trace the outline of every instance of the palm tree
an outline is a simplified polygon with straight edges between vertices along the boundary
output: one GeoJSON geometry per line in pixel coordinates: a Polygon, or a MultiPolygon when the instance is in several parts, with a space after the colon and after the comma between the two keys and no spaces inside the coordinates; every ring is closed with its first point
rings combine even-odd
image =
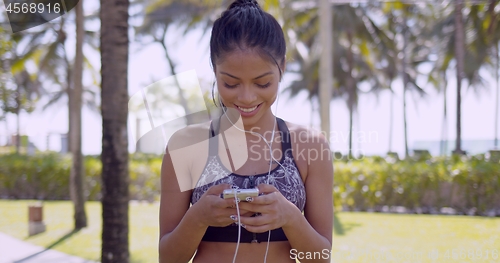
{"type": "Polygon", "coordinates": [[[494,43],[497,42],[493,29],[498,23],[494,10],[497,3],[493,0],[490,3],[487,8],[485,3],[471,5],[467,4],[468,15],[463,18],[464,2],[460,0],[453,2],[438,11],[439,13],[430,33],[434,37],[435,49],[434,53],[437,54],[438,59],[434,62],[433,74],[430,75],[431,82],[437,87],[447,83],[446,77],[446,73],[450,66],[451,62],[454,58],[456,62],[457,94],[457,119],[455,148],[453,154],[464,154],[461,143],[461,106],[462,80],[467,79],[469,87],[478,87],[483,86],[483,80],[478,71],[485,65],[491,62],[489,58],[494,56],[494,43]],[[468,62],[464,66],[464,61],[468,62]]]}
{"type": "Polygon", "coordinates": [[[464,71],[465,47],[465,34],[463,16],[463,0],[455,0],[455,18],[454,22],[455,30],[455,52],[456,68],[457,90],[457,99],[456,132],[456,139],[455,148],[453,152],[456,154],[464,154],[461,144],[461,94],[462,82],[464,71]]]}
{"type": "MultiPolygon", "coordinates": [[[[421,97],[425,95],[424,91],[417,83],[418,76],[423,74],[419,72],[419,66],[428,61],[428,57],[431,51],[429,42],[423,34],[428,24],[430,13],[428,10],[428,5],[424,6],[412,5],[408,4],[403,1],[396,1],[392,2],[384,3],[381,6],[382,16],[387,17],[383,27],[387,34],[391,36],[395,49],[386,51],[392,60],[384,71],[391,84],[395,76],[394,70],[399,71],[403,82],[403,94],[402,98],[403,106],[403,119],[405,154],[406,158],[409,157],[407,107],[408,92],[412,91],[421,97]],[[410,28],[409,24],[413,25],[410,28]]],[[[394,94],[391,94],[391,105],[393,98],[394,94]]]]}
{"type": "Polygon", "coordinates": [[[1,89],[2,109],[5,113],[14,113],[17,117],[16,153],[20,152],[21,137],[20,136],[20,114],[22,110],[30,113],[35,110],[35,106],[42,93],[42,89],[39,81],[33,78],[24,66],[26,60],[25,58],[30,55],[32,51],[28,48],[19,48],[25,34],[19,33],[12,36],[8,42],[9,50],[5,50],[4,54],[5,60],[2,60],[2,68],[6,69],[5,74],[11,76],[12,81],[11,83],[2,81],[1,89]]]}
{"type": "Polygon", "coordinates": [[[184,26],[184,34],[198,27],[202,27],[205,34],[213,23],[213,16],[215,7],[214,3],[205,2],[187,1],[183,1],[170,1],[172,2],[158,1],[152,2],[147,8],[146,16],[142,25],[136,28],[136,36],[141,40],[146,40],[152,37],[152,43],[160,44],[164,51],[166,60],[168,64],[171,73],[174,78],[176,88],[179,94],[179,102],[185,112],[184,116],[188,125],[195,122],[192,115],[192,111],[188,105],[188,101],[186,95],[177,78],[176,65],[170,55],[170,51],[166,43],[168,29],[177,26],[184,26]]]}
{"type": "Polygon", "coordinates": [[[127,120],[128,110],[128,84],[127,80],[129,40],[128,33],[129,26],[128,22],[129,16],[128,12],[129,0],[101,0],[100,16],[101,22],[101,58],[102,90],[101,97],[103,102],[101,108],[103,125],[102,152],[101,156],[102,164],[102,242],[101,263],[126,263],[130,262],[129,249],[129,221],[128,217],[129,209],[129,192],[128,145],[127,120]]]}
{"type": "Polygon", "coordinates": [[[488,36],[490,36],[488,43],[488,45],[493,54],[492,55],[495,59],[493,67],[495,80],[496,84],[496,95],[494,119],[494,149],[499,149],[498,140],[498,127],[500,116],[499,118],[500,90],[500,80],[499,76],[500,64],[500,55],[499,51],[500,37],[500,26],[498,25],[500,22],[500,15],[497,13],[500,13],[497,9],[500,1],[494,0],[490,0],[487,13],[487,18],[490,22],[486,31],[488,36]]]}
{"type": "MultiPolygon", "coordinates": [[[[45,89],[46,96],[51,96],[49,100],[43,107],[44,110],[58,102],[64,95],[68,95],[68,119],[69,149],[73,157],[73,162],[70,174],[70,195],[74,205],[74,223],[75,231],[87,226],[84,205],[85,200],[83,186],[83,159],[81,151],[81,115],[82,85],[83,63],[84,59],[82,50],[85,31],[83,27],[83,12],[80,4],[75,8],[76,16],[77,37],[75,65],[72,65],[66,51],[66,44],[67,34],[65,30],[66,20],[63,16],[58,24],[48,23],[42,26],[37,31],[33,30],[25,34],[23,40],[28,42],[26,55],[19,61],[23,63],[31,59],[39,68],[35,79],[40,80],[45,84],[53,83],[62,88],[52,96],[45,89]]],[[[95,96],[86,99],[86,104],[95,109],[95,96]]],[[[92,69],[88,62],[86,67],[92,69]]]]}
{"type": "Polygon", "coordinates": [[[0,29],[0,61],[2,61],[0,65],[0,108],[2,111],[0,117],[0,121],[5,121],[6,126],[7,128],[7,124],[6,115],[7,111],[6,111],[8,104],[7,102],[8,98],[12,96],[10,91],[7,87],[8,69],[7,60],[8,62],[8,54],[11,49],[12,44],[10,36],[1,26],[0,29]]]}
{"type": "Polygon", "coordinates": [[[320,0],[318,10],[318,14],[320,22],[320,28],[319,32],[321,44],[321,57],[319,62],[320,66],[319,79],[319,93],[321,129],[325,134],[328,141],[330,140],[330,103],[332,96],[333,80],[331,72],[334,72],[333,68],[332,47],[333,43],[332,38],[332,31],[333,14],[331,6],[328,0],[320,0]]]}
{"type": "Polygon", "coordinates": [[[499,46],[498,48],[499,42],[495,43],[495,51],[496,55],[495,57],[496,61],[495,70],[496,92],[496,94],[495,109],[494,118],[495,116],[494,125],[494,149],[498,149],[498,132],[499,114],[500,94],[500,81],[499,77],[500,61],[499,46]]]}
{"type": "MultiPolygon", "coordinates": [[[[333,7],[335,15],[333,19],[334,33],[333,54],[335,83],[332,93],[332,98],[346,97],[350,117],[349,128],[349,156],[352,157],[353,127],[353,121],[360,91],[358,84],[365,81],[371,84],[372,88],[371,92],[375,92],[385,86],[381,74],[376,74],[383,67],[378,63],[385,54],[380,50],[386,50],[391,43],[386,35],[370,18],[365,7],[356,7],[349,4],[341,4],[333,7]]],[[[299,67],[298,73],[304,77],[300,80],[293,82],[289,88],[290,94],[294,96],[304,89],[308,91],[310,98],[318,96],[319,83],[318,78],[318,61],[320,56],[316,55],[312,52],[319,43],[317,38],[318,26],[318,19],[315,13],[308,10],[296,14],[296,22],[290,22],[296,24],[296,35],[290,42],[294,42],[292,54],[299,67]],[[301,52],[300,49],[306,49],[310,52],[301,52]]]]}
{"type": "Polygon", "coordinates": [[[70,176],[70,193],[74,208],[74,228],[77,230],[87,226],[87,221],[85,209],[85,201],[83,185],[83,158],[81,148],[82,144],[81,143],[82,136],[81,131],[81,115],[82,93],[83,58],[84,19],[83,12],[83,0],[80,0],[75,9],[76,17],[76,43],[74,67],[73,87],[70,95],[72,103],[69,106],[70,123],[71,131],[70,137],[72,157],[72,166],[70,176]]]}

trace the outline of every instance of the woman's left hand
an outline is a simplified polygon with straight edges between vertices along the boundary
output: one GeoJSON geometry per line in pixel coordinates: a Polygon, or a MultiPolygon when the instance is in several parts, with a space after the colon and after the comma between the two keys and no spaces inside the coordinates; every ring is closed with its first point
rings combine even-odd
{"type": "Polygon", "coordinates": [[[284,197],[274,186],[267,184],[258,184],[259,193],[264,194],[253,198],[253,200],[246,202],[239,202],[239,208],[245,210],[261,214],[253,217],[249,216],[241,216],[241,224],[250,232],[257,233],[261,233],[278,228],[290,225],[296,216],[301,214],[298,208],[284,197]]]}

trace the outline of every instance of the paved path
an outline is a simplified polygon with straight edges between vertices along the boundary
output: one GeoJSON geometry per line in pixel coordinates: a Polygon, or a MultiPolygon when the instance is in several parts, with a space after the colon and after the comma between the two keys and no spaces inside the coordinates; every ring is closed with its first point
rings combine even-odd
{"type": "Polygon", "coordinates": [[[57,251],[51,249],[47,249],[14,238],[6,234],[0,233],[0,263],[96,263],[96,262],[73,256],[57,251]]]}

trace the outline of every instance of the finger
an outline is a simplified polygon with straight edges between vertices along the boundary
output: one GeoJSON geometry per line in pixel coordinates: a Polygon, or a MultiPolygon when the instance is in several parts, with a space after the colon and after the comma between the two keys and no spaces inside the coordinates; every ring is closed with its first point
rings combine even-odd
{"type": "Polygon", "coordinates": [[[264,205],[268,205],[273,203],[277,201],[278,196],[279,192],[273,192],[271,193],[270,193],[256,197],[255,197],[251,203],[251,204],[260,206],[264,205]]]}
{"type": "Polygon", "coordinates": [[[231,208],[231,209],[236,207],[235,202],[235,200],[230,198],[231,199],[225,199],[218,197],[217,196],[218,200],[216,203],[216,206],[222,208],[231,208]]]}
{"type": "Polygon", "coordinates": [[[278,227],[274,227],[269,217],[263,216],[259,217],[241,217],[240,219],[241,225],[242,223],[249,232],[258,233],[262,233],[276,228],[278,227]]]}
{"type": "MultiPolygon", "coordinates": [[[[239,214],[243,216],[243,215],[247,214],[251,215],[255,213],[254,212],[247,210],[241,209],[241,207],[239,210],[239,214]]],[[[228,208],[228,213],[235,214],[235,215],[238,214],[238,210],[235,208],[230,208],[229,210],[228,208]]]]}
{"type": "Polygon", "coordinates": [[[267,184],[260,184],[257,186],[259,190],[260,195],[261,194],[267,194],[278,191],[273,185],[267,184]]]}
{"type": "Polygon", "coordinates": [[[205,193],[205,194],[210,195],[219,195],[226,189],[230,189],[231,187],[231,185],[226,183],[225,184],[221,184],[215,185],[209,188],[205,193]]]}

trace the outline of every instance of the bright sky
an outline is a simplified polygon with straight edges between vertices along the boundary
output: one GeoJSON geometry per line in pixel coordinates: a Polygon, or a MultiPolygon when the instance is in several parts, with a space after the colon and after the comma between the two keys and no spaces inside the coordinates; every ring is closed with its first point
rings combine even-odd
{"type": "MultiPolygon", "coordinates": [[[[362,95],[359,102],[358,117],[355,121],[354,130],[358,136],[354,141],[354,152],[360,150],[366,154],[384,154],[388,151],[389,139],[390,92],[382,92],[378,98],[373,95],[362,95]]],[[[462,140],[494,140],[495,83],[487,73],[482,76],[491,81],[479,95],[464,88],[462,106],[462,140]]],[[[428,88],[429,94],[425,99],[414,99],[409,96],[407,102],[409,147],[413,148],[417,141],[441,140],[443,113],[443,96],[428,88]]],[[[200,32],[195,32],[182,39],[173,31],[168,42],[172,58],[177,64],[177,73],[194,70],[198,76],[202,87],[207,88],[213,80],[208,54],[208,34],[200,40],[200,32]]],[[[161,45],[155,44],[145,46],[132,42],[130,49],[129,72],[129,92],[131,96],[142,88],[171,75],[161,45]]],[[[58,150],[60,146],[60,139],[56,136],[47,137],[47,133],[67,133],[67,114],[66,105],[62,104],[42,112],[36,112],[30,115],[21,114],[21,133],[29,135],[38,148],[45,149],[48,143],[51,149],[58,150]]],[[[286,95],[280,96],[277,115],[286,120],[308,126],[312,123],[315,128],[319,128],[319,116],[315,114],[311,122],[311,109],[305,93],[291,99],[286,95]]],[[[348,144],[348,111],[344,101],[338,100],[331,102],[331,112],[332,146],[336,151],[347,152],[348,144]]],[[[99,115],[84,108],[83,115],[83,154],[98,154],[101,150],[102,121],[99,115]]],[[[402,104],[402,89],[401,80],[394,83],[395,93],[393,116],[394,120],[392,138],[392,147],[400,156],[404,155],[404,144],[402,104]]],[[[448,140],[455,140],[456,91],[454,74],[450,74],[448,93],[448,140]]],[[[6,135],[15,132],[16,118],[11,114],[7,124],[0,124],[0,144],[5,143],[6,135]]],[[[129,151],[135,150],[135,121],[129,120],[129,151]]],[[[293,76],[285,74],[281,89],[293,80],[293,76]]],[[[89,51],[90,59],[98,63],[100,59],[89,51]]],[[[69,30],[68,39],[72,39],[74,30],[69,30]]],[[[73,42],[68,42],[68,46],[74,46],[73,42]]],[[[494,148],[492,143],[488,148],[494,148]]]]}

